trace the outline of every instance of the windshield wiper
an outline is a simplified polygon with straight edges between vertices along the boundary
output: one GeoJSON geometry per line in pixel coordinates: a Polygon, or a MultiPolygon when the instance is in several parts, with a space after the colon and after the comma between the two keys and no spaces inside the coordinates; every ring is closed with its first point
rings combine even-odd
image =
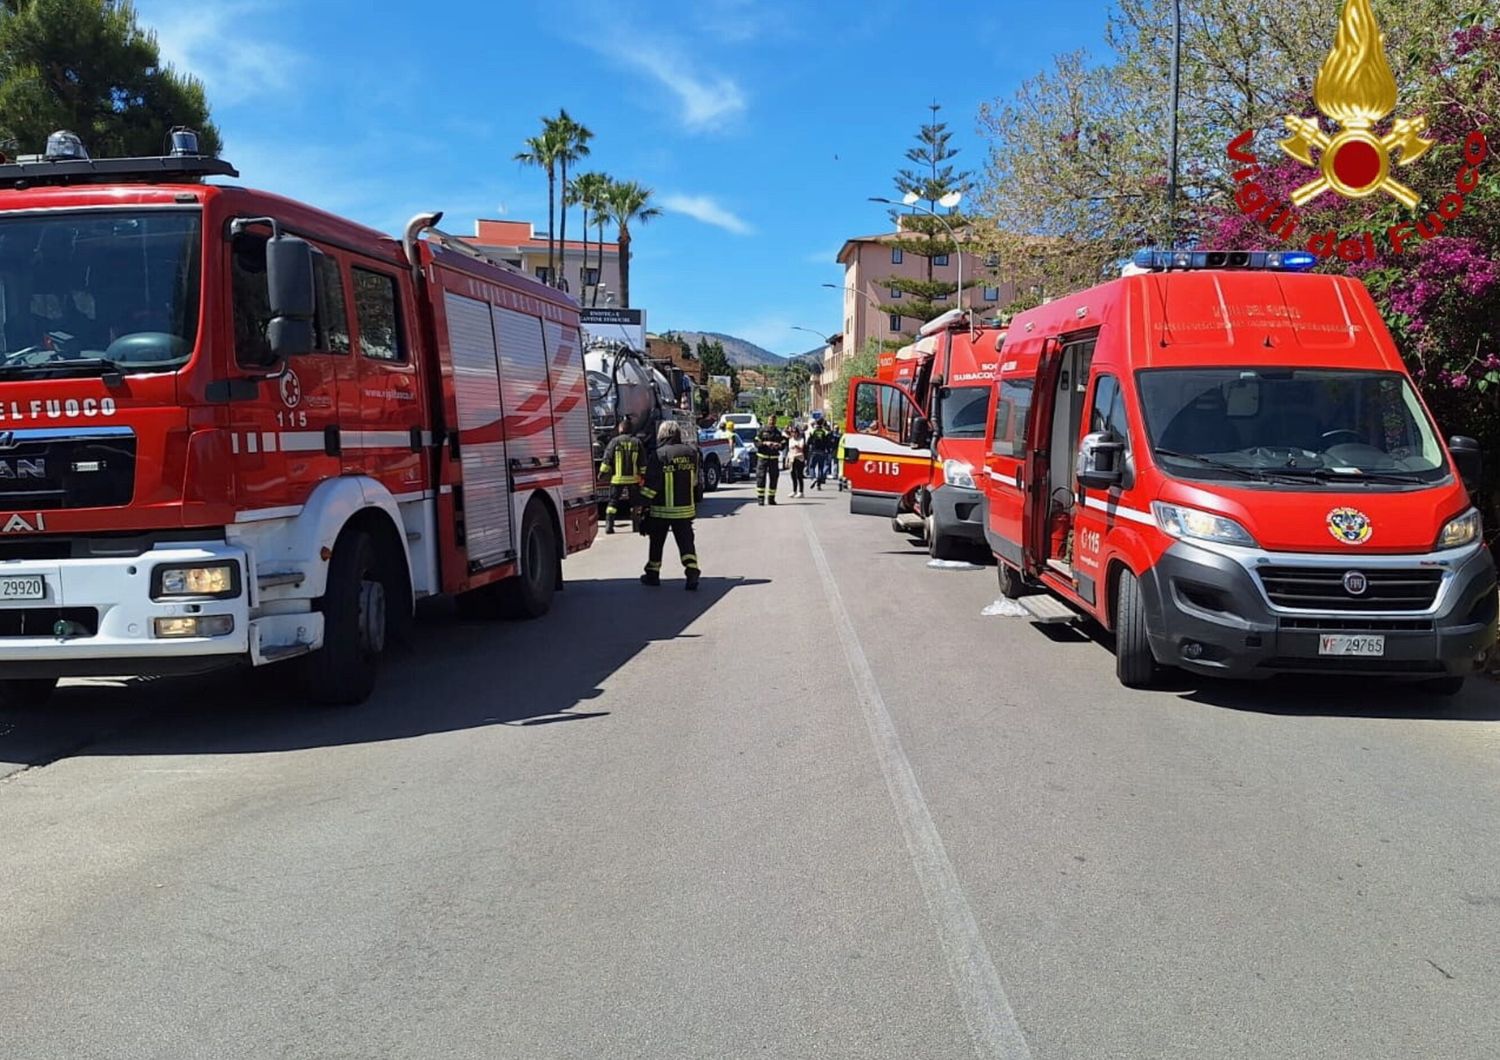
{"type": "Polygon", "coordinates": [[[1155,455],[1191,461],[1204,466],[1237,474],[1244,477],[1264,481],[1268,480],[1268,469],[1244,467],[1190,453],[1159,447],[1152,450],[1155,455]]]}
{"type": "Polygon", "coordinates": [[[1355,468],[1343,469],[1320,467],[1285,466],[1275,469],[1276,474],[1292,477],[1315,479],[1321,481],[1374,482],[1401,484],[1422,484],[1424,480],[1416,476],[1367,470],[1355,468]]]}
{"type": "Polygon", "coordinates": [[[75,374],[122,375],[123,369],[118,363],[106,358],[68,358],[35,363],[28,363],[0,365],[0,378],[18,378],[36,375],[75,374]]]}

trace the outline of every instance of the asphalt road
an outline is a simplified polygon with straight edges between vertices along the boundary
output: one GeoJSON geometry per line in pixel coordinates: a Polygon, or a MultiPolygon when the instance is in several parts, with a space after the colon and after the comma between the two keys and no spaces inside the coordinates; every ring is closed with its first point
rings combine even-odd
{"type": "Polygon", "coordinates": [[[697,528],[706,577],[698,595],[684,593],[672,559],[660,591],[636,583],[645,542],[618,534],[568,563],[569,586],[549,618],[530,624],[465,623],[438,609],[385,672],[376,698],[355,711],[311,711],[284,699],[274,673],[66,688],[46,711],[1,712],[0,893],[0,1023],[7,1057],[789,1057],[1494,1058],[1500,1045],[1500,686],[1479,683],[1450,703],[1384,684],[1284,682],[1127,692],[1115,682],[1108,648],[1082,635],[980,613],[996,597],[994,569],[934,569],[882,520],[851,518],[837,492],[761,510],[739,485],[710,498],[697,528]]]}

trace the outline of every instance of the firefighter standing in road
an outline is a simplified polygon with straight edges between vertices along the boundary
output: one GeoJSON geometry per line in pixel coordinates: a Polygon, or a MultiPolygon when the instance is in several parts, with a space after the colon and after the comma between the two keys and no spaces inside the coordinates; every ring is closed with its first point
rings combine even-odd
{"type": "Polygon", "coordinates": [[[648,458],[645,482],[640,493],[648,508],[642,529],[649,539],[648,559],[641,581],[645,586],[659,586],[661,565],[666,538],[670,533],[675,539],[685,572],[687,591],[697,590],[700,572],[696,554],[693,526],[700,455],[694,447],[684,443],[680,426],[674,421],[665,421],[658,428],[656,451],[648,458]]]}
{"type": "Polygon", "coordinates": [[[641,483],[641,466],[642,444],[633,434],[633,421],[628,416],[619,423],[617,435],[608,442],[601,459],[600,473],[610,473],[610,495],[606,511],[606,534],[613,534],[616,517],[622,511],[629,516],[636,504],[635,491],[641,483]]]}
{"type": "Polygon", "coordinates": [[[767,426],[761,428],[756,436],[757,470],[757,500],[759,505],[777,505],[776,495],[779,477],[781,455],[787,439],[777,425],[779,417],[779,412],[772,415],[767,426]]]}

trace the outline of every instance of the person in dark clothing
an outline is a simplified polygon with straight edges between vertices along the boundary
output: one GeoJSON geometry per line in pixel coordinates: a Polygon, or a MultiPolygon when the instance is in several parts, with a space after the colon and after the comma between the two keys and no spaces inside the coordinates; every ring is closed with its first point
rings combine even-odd
{"type": "Polygon", "coordinates": [[[633,422],[629,416],[619,422],[616,435],[606,446],[601,459],[600,472],[610,474],[610,493],[606,511],[606,534],[613,534],[616,518],[622,511],[629,517],[636,504],[635,492],[641,483],[642,444],[633,434],[633,422]]]}
{"type": "Polygon", "coordinates": [[[648,560],[640,581],[647,586],[659,586],[661,565],[667,536],[672,535],[675,539],[685,572],[686,589],[692,591],[698,588],[700,570],[696,554],[693,526],[699,462],[699,454],[693,446],[684,443],[680,426],[671,420],[662,423],[658,429],[656,450],[649,457],[641,495],[648,507],[643,529],[648,538],[648,560]]]}
{"type": "Polygon", "coordinates": [[[781,454],[785,446],[785,437],[777,425],[779,412],[773,414],[768,425],[761,428],[756,437],[757,471],[757,501],[759,505],[777,505],[776,496],[779,478],[781,454]]]}
{"type": "Polygon", "coordinates": [[[825,424],[820,420],[813,429],[808,440],[808,449],[810,460],[810,467],[814,480],[815,489],[822,489],[829,473],[833,455],[833,436],[825,424]]]}

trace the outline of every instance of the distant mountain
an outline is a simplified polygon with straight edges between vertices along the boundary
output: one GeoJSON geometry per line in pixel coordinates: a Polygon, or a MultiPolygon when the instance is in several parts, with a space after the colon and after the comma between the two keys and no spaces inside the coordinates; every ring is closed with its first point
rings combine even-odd
{"type": "Polygon", "coordinates": [[[690,351],[695,349],[700,338],[721,342],[730,363],[736,367],[782,366],[786,363],[786,359],[746,340],[728,334],[708,332],[682,331],[673,331],[687,344],[690,351]]]}

